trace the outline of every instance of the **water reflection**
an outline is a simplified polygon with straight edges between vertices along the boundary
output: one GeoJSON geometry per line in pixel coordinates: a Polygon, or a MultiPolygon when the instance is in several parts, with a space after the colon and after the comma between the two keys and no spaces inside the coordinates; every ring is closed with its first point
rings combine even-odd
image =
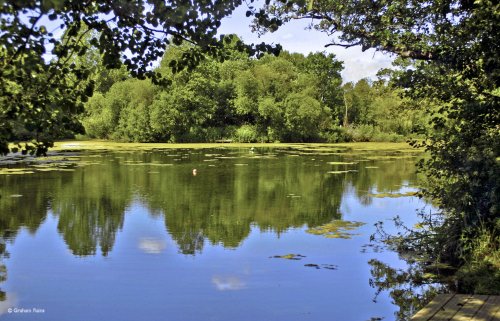
{"type": "MultiPolygon", "coordinates": [[[[157,260],[170,251],[176,251],[189,260],[199,256],[213,245],[226,249],[239,249],[255,230],[281,237],[291,230],[304,228],[308,237],[326,239],[322,236],[349,238],[351,228],[361,227],[361,223],[347,221],[345,203],[346,197],[358,199],[365,207],[376,202],[372,196],[376,193],[393,193],[415,184],[414,158],[398,158],[368,159],[369,154],[339,154],[296,151],[255,149],[253,153],[243,150],[177,150],[127,153],[105,153],[101,155],[86,155],[63,171],[36,171],[28,175],[0,175],[0,255],[6,255],[5,243],[15,239],[21,229],[35,235],[44,221],[54,219],[61,239],[73,255],[85,262],[97,257],[111,257],[119,248],[117,238],[125,227],[137,204],[146,209],[150,217],[160,220],[167,238],[138,234],[130,248],[157,260]],[[81,168],[78,162],[88,162],[81,168]]],[[[288,269],[321,273],[330,269],[337,273],[337,262],[326,259],[319,254],[308,256],[312,260],[295,265],[268,259],[270,255],[290,253],[296,249],[285,247],[281,249],[269,249],[266,254],[258,253],[265,263],[280,269],[275,275],[284,284],[301,290],[293,277],[287,278],[288,269]],[[308,269],[303,265],[322,269],[308,269]]],[[[239,293],[256,291],[248,275],[238,276],[225,263],[213,263],[215,272],[199,282],[224,293],[234,291],[239,293]]],[[[0,291],[0,300],[11,306],[13,297],[0,291]]],[[[306,286],[310,294],[307,298],[313,298],[316,290],[312,282],[306,286]]],[[[5,280],[7,270],[0,268],[0,283],[5,280]]],[[[353,270],[367,261],[351,261],[353,270]]],[[[381,266],[374,266],[375,275],[380,277],[381,266]]],[[[170,266],[164,267],[161,274],[167,276],[170,266]]],[[[374,287],[382,287],[382,283],[374,281],[374,287]]],[[[171,289],[184,289],[181,283],[171,289]]],[[[279,294],[277,287],[270,290],[279,294]]],[[[297,304],[297,311],[303,308],[297,304]]]]}
{"type": "Polygon", "coordinates": [[[446,286],[437,283],[431,280],[422,273],[422,269],[418,267],[414,264],[404,269],[397,269],[376,259],[373,259],[368,262],[371,267],[371,275],[370,284],[376,291],[375,300],[380,293],[387,290],[393,301],[399,308],[395,315],[398,320],[410,320],[413,315],[427,304],[437,293],[441,293],[446,291],[446,286]]]}
{"type": "Polygon", "coordinates": [[[244,289],[246,286],[246,282],[242,281],[240,277],[234,276],[213,276],[212,278],[212,282],[217,290],[220,291],[231,291],[244,289]]]}
{"type": "Polygon", "coordinates": [[[139,249],[148,254],[159,254],[163,252],[164,251],[166,247],[166,243],[164,240],[152,238],[141,238],[138,245],[139,249]]]}
{"type": "Polygon", "coordinates": [[[125,211],[137,197],[155,215],[163,215],[166,229],[176,242],[181,253],[192,254],[202,251],[205,243],[220,244],[228,248],[237,248],[249,234],[252,224],[263,230],[282,233],[291,228],[305,226],[316,227],[341,218],[340,207],[345,193],[353,193],[365,205],[371,204],[372,192],[393,192],[415,180],[413,159],[399,158],[381,160],[368,160],[361,155],[353,156],[307,154],[300,157],[286,157],[291,151],[267,153],[263,152],[248,155],[247,151],[235,152],[214,151],[176,151],[106,154],[93,164],[72,172],[41,172],[28,175],[0,176],[0,228],[14,237],[20,227],[25,227],[34,233],[44,220],[49,210],[58,216],[58,230],[73,254],[79,256],[95,255],[99,249],[104,257],[112,251],[117,231],[123,228],[125,211]],[[349,170],[338,174],[331,174],[331,168],[349,170]],[[194,167],[198,169],[196,177],[191,174],[194,167]],[[178,160],[175,166],[158,166],[172,164],[173,160],[178,160]],[[333,162],[348,159],[349,163],[333,162]],[[16,194],[22,197],[7,197],[16,194]]]}

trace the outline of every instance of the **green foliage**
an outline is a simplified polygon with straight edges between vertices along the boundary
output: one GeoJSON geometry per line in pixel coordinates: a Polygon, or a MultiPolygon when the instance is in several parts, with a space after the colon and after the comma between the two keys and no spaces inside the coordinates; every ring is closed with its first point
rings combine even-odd
{"type": "Polygon", "coordinates": [[[304,142],[317,140],[318,130],[318,124],[320,124],[324,118],[328,118],[327,113],[322,111],[321,103],[312,97],[301,92],[288,95],[285,101],[285,111],[286,127],[287,131],[286,136],[286,141],[304,142]]]}
{"type": "Polygon", "coordinates": [[[104,94],[116,80],[122,80],[124,65],[129,74],[140,79],[151,78],[154,84],[164,83],[171,72],[162,75],[150,67],[162,56],[170,43],[180,44],[183,40],[195,44],[176,59],[169,61],[168,66],[175,73],[185,68],[192,69],[207,55],[221,61],[229,57],[223,49],[225,44],[231,44],[236,51],[259,56],[264,52],[280,52],[280,46],[273,47],[265,44],[246,45],[232,37],[216,37],[221,19],[231,14],[234,9],[241,4],[241,0],[225,0],[221,2],[191,1],[188,6],[181,2],[166,3],[155,1],[101,1],[84,2],[60,0],[46,1],[20,1],[9,0],[1,2],[0,11],[0,129],[0,154],[9,153],[8,142],[15,141],[19,127],[33,139],[33,143],[23,146],[23,153],[44,154],[51,145],[54,138],[84,132],[76,116],[83,111],[82,104],[91,96],[94,88],[104,94]],[[49,30],[49,20],[51,26],[57,26],[65,32],[61,38],[49,30]]]}
{"type": "Polygon", "coordinates": [[[470,259],[458,270],[457,275],[460,291],[466,293],[491,294],[498,294],[500,287],[500,241],[499,237],[488,231],[483,230],[473,242],[473,251],[470,259]]]}
{"type": "MultiPolygon", "coordinates": [[[[225,48],[229,60],[221,62],[206,57],[195,69],[182,71],[170,75],[171,83],[167,86],[156,86],[143,80],[129,80],[118,81],[103,95],[98,94],[86,103],[86,114],[83,120],[89,137],[108,138],[125,141],[148,142],[208,142],[223,139],[231,139],[236,141],[299,142],[327,141],[332,142],[357,141],[400,141],[409,136],[422,121],[422,115],[412,109],[403,107],[405,101],[398,96],[398,91],[385,82],[372,83],[364,80],[341,87],[340,72],[342,65],[332,54],[316,53],[307,56],[285,52],[279,57],[265,55],[258,61],[239,54],[229,43],[225,48]],[[344,99],[350,99],[348,111],[349,127],[339,127],[345,112],[344,99]]],[[[163,73],[169,73],[167,66],[193,47],[188,44],[169,47],[158,69],[163,73]]]]}
{"type": "Polygon", "coordinates": [[[345,129],[344,133],[344,137],[347,141],[360,142],[370,142],[368,141],[377,142],[400,142],[405,141],[405,136],[403,136],[393,132],[382,132],[379,127],[371,125],[361,125],[357,126],[352,126],[345,129]]]}
{"type": "Polygon", "coordinates": [[[248,143],[257,142],[258,138],[258,133],[255,127],[256,126],[248,125],[243,125],[237,129],[234,135],[235,141],[237,142],[241,142],[248,143]]]}
{"type": "MultiPolygon", "coordinates": [[[[329,91],[340,96],[340,69],[342,65],[335,60],[333,55],[319,53],[305,57],[299,54],[291,55],[286,53],[281,57],[267,55],[258,60],[239,54],[231,43],[225,47],[225,53],[229,60],[222,62],[207,57],[195,68],[170,75],[170,85],[158,86],[144,80],[125,80],[114,83],[108,92],[94,96],[85,105],[87,110],[83,119],[89,136],[139,142],[203,142],[230,139],[237,141],[324,141],[323,132],[331,126],[333,107],[321,101],[328,87],[319,86],[319,71],[309,72],[305,67],[311,58],[316,65],[323,59],[332,79],[329,91]]],[[[158,69],[163,73],[168,73],[167,66],[194,47],[186,43],[169,47],[158,69]]]]}
{"type": "Polygon", "coordinates": [[[86,132],[89,137],[100,138],[108,138],[108,134],[112,132],[117,123],[114,119],[114,114],[112,110],[104,96],[100,93],[95,93],[89,100],[86,105],[86,116],[82,122],[86,130],[86,132]]]}
{"type": "MultiPolygon", "coordinates": [[[[405,1],[341,1],[315,0],[308,6],[299,1],[271,1],[265,8],[266,14],[256,21],[257,27],[273,30],[272,21],[314,17],[313,27],[328,33],[338,35],[331,43],[346,47],[361,45],[363,50],[373,48],[393,53],[402,58],[412,59],[400,65],[401,71],[393,75],[396,84],[407,99],[401,106],[421,109],[413,114],[429,121],[429,125],[415,123],[414,115],[399,112],[398,103],[384,93],[384,107],[376,98],[374,111],[380,115],[381,108],[391,110],[389,119],[378,124],[381,128],[391,128],[402,135],[413,127],[420,130],[426,135],[424,141],[414,144],[424,146],[431,156],[420,164],[420,170],[426,173],[427,185],[424,194],[440,206],[439,221],[426,216],[423,223],[433,236],[422,241],[415,230],[406,237],[412,247],[417,248],[432,260],[458,267],[469,263],[480,245],[475,240],[486,232],[492,247],[498,249],[500,231],[499,226],[500,165],[497,159],[500,153],[500,120],[498,86],[500,82],[500,60],[498,55],[500,39],[500,4],[493,1],[431,1],[423,5],[405,1]],[[393,112],[402,118],[399,124],[393,112]]],[[[377,117],[367,117],[366,101],[356,99],[356,93],[368,88],[364,87],[348,86],[344,101],[346,109],[343,125],[364,123],[377,117]]]]}

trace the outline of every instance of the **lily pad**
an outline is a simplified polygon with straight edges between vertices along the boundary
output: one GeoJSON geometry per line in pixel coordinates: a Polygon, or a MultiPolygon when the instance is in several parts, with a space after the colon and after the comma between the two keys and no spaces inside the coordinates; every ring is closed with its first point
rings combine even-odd
{"type": "Polygon", "coordinates": [[[334,220],[329,223],[316,227],[306,230],[306,232],[311,234],[323,236],[327,238],[337,238],[348,239],[355,235],[359,235],[349,232],[358,228],[366,223],[353,221],[334,220]]]}

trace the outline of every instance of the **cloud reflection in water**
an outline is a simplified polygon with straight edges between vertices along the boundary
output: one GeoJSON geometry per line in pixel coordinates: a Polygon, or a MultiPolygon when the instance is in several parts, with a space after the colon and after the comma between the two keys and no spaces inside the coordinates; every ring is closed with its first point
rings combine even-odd
{"type": "Polygon", "coordinates": [[[138,247],[144,252],[150,254],[160,254],[166,247],[166,243],[164,240],[153,238],[140,238],[138,247]]]}
{"type": "Polygon", "coordinates": [[[240,290],[246,288],[246,283],[239,278],[240,277],[232,276],[226,276],[228,277],[220,276],[213,276],[212,278],[212,282],[215,286],[217,290],[222,291],[240,290]]]}

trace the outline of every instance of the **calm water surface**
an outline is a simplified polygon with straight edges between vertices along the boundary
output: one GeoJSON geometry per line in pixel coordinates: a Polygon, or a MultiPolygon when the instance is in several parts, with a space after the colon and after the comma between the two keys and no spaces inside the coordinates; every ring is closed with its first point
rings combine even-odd
{"type": "Polygon", "coordinates": [[[403,193],[416,190],[415,157],[410,154],[305,148],[299,149],[186,149],[125,152],[89,152],[73,153],[32,163],[2,165],[14,169],[11,175],[0,175],[0,228],[3,244],[4,263],[0,316],[3,320],[167,320],[171,321],[238,320],[321,320],[360,321],[378,318],[394,321],[398,308],[384,291],[374,299],[376,290],[370,286],[371,268],[369,260],[375,258],[396,267],[404,266],[395,253],[368,246],[375,222],[389,220],[397,214],[410,224],[416,221],[416,211],[426,205],[416,197],[374,197],[376,193],[403,193]],[[15,169],[24,166],[30,173],[18,174],[15,169]],[[277,258],[294,253],[294,259],[277,258]]]}

